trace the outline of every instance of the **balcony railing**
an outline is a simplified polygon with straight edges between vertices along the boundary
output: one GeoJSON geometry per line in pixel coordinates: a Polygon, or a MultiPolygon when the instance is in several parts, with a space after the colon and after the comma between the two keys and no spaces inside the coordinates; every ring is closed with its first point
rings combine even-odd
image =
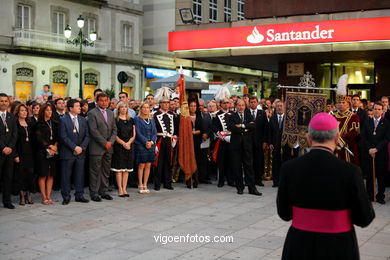
{"type": "MultiPolygon", "coordinates": [[[[64,51],[71,52],[79,53],[79,47],[71,44],[66,44],[66,38],[61,34],[50,33],[41,31],[30,30],[20,29],[15,29],[14,32],[14,45],[19,46],[37,48],[52,50],[64,51]]],[[[109,47],[104,42],[96,40],[93,47],[83,47],[83,52],[88,54],[103,55],[107,54],[109,47]]]]}

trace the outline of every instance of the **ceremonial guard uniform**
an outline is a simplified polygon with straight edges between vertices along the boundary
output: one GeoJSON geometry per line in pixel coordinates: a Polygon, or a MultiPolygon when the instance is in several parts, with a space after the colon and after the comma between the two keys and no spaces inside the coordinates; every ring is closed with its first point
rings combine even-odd
{"type": "Polygon", "coordinates": [[[337,157],[348,162],[354,163],[355,165],[359,165],[359,147],[358,140],[360,129],[359,116],[348,110],[344,112],[337,111],[334,115],[337,121],[339,121],[340,141],[342,145],[348,148],[353,154],[353,156],[346,149],[342,149],[339,153],[337,157]]]}
{"type": "Polygon", "coordinates": [[[338,111],[334,115],[336,119],[339,123],[339,131],[340,133],[339,146],[341,149],[338,154],[338,158],[355,164],[359,166],[359,148],[358,139],[360,132],[360,121],[359,116],[351,111],[349,111],[346,105],[347,103],[347,84],[348,76],[344,74],[340,79],[337,85],[337,93],[338,111]]]}
{"type": "MultiPolygon", "coordinates": [[[[280,184],[277,197],[277,208],[280,218],[286,221],[292,220],[292,224],[287,234],[282,255],[282,260],[293,259],[301,260],[332,259],[359,259],[359,253],[356,235],[353,225],[364,227],[368,226],[375,217],[374,211],[366,193],[360,168],[354,165],[341,160],[334,156],[333,150],[336,146],[337,136],[333,136],[333,140],[327,140],[325,144],[318,141],[311,148],[310,152],[298,158],[289,161],[282,165],[280,175],[280,184]]],[[[337,121],[330,115],[326,113],[318,113],[312,120],[309,126],[316,131],[326,131],[337,129],[337,121]]]]}
{"type": "MultiPolygon", "coordinates": [[[[154,186],[155,190],[159,190],[161,185],[162,180],[164,188],[169,189],[173,189],[172,184],[172,175],[171,168],[173,164],[173,150],[176,144],[177,140],[178,126],[177,122],[173,113],[166,110],[160,109],[158,112],[154,113],[154,118],[156,123],[157,135],[157,148],[156,161],[154,165],[157,168],[154,172],[154,186]]],[[[159,102],[169,102],[171,93],[171,90],[167,88],[161,88],[156,92],[155,99],[159,102]]]]}
{"type": "Polygon", "coordinates": [[[230,113],[228,109],[229,109],[229,100],[230,94],[227,86],[222,86],[216,94],[215,99],[220,102],[223,109],[217,112],[212,122],[212,129],[216,138],[216,139],[212,153],[212,161],[217,162],[218,168],[218,187],[223,187],[226,177],[229,186],[234,186],[234,178],[231,173],[229,160],[229,145],[231,136],[231,132],[227,129],[227,117],[230,113]]]}

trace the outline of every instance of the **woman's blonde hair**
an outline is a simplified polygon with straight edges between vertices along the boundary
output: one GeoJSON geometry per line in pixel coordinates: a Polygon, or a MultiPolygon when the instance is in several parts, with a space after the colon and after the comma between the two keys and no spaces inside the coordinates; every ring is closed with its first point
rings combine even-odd
{"type": "MultiPolygon", "coordinates": [[[[144,102],[142,102],[139,107],[139,117],[142,117],[142,108],[144,105],[148,105],[150,108],[150,104],[146,101],[144,102]]],[[[148,118],[149,118],[153,117],[151,115],[151,113],[149,113],[148,118]]]]}
{"type": "MultiPolygon", "coordinates": [[[[117,104],[116,111],[116,119],[119,119],[120,111],[120,109],[124,106],[129,106],[125,103],[126,102],[121,101],[117,104]]],[[[130,118],[129,114],[128,113],[128,107],[127,107],[126,112],[126,119],[129,120],[130,118]]]]}

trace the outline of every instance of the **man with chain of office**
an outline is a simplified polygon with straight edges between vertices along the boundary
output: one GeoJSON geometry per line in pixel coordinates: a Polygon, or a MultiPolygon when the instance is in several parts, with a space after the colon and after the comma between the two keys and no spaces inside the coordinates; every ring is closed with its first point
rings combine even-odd
{"type": "Polygon", "coordinates": [[[347,87],[348,76],[345,73],[340,79],[337,85],[337,105],[338,111],[334,115],[336,119],[339,123],[339,129],[340,135],[338,149],[338,158],[342,159],[348,162],[350,162],[356,165],[359,165],[358,147],[358,143],[357,139],[360,134],[360,120],[358,116],[349,110],[348,104],[347,87]]]}

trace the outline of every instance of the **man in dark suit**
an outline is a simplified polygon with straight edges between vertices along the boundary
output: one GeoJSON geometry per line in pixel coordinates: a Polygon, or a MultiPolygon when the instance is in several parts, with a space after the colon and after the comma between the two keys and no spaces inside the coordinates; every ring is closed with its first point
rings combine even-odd
{"type": "Polygon", "coordinates": [[[292,150],[287,144],[282,147],[281,142],[282,137],[283,127],[285,116],[285,110],[284,103],[279,100],[276,104],[276,113],[270,118],[269,125],[269,137],[270,149],[272,152],[273,157],[272,162],[272,169],[273,187],[278,187],[279,183],[279,173],[281,165],[288,160],[292,159],[291,150],[292,150]]]}
{"type": "Polygon", "coordinates": [[[88,127],[86,119],[84,117],[80,116],[81,110],[80,102],[76,99],[72,99],[67,102],[67,106],[69,113],[63,116],[60,121],[59,130],[59,138],[61,143],[59,156],[61,161],[61,192],[63,199],[62,205],[66,205],[69,204],[71,197],[70,192],[71,178],[73,173],[75,189],[75,201],[85,203],[90,202],[83,197],[84,191],[84,166],[86,150],[88,146],[89,138],[88,127]]]}
{"type": "Polygon", "coordinates": [[[113,143],[117,134],[117,128],[113,112],[108,109],[108,96],[104,93],[97,94],[97,107],[88,112],[88,123],[90,142],[89,141],[90,167],[90,192],[91,200],[98,202],[101,201],[101,198],[108,200],[114,199],[107,193],[108,189],[112,155],[113,153],[113,143]]]}
{"type": "Polygon", "coordinates": [[[373,118],[367,120],[363,129],[361,136],[364,144],[366,156],[365,162],[367,173],[366,172],[367,177],[366,188],[371,201],[375,200],[373,189],[374,182],[373,177],[373,163],[375,163],[375,173],[378,185],[378,191],[376,195],[376,201],[381,204],[385,204],[384,196],[385,186],[385,177],[387,170],[388,157],[387,144],[390,139],[390,126],[388,120],[381,117],[383,110],[383,104],[378,102],[374,104],[373,118]]]}
{"type": "Polygon", "coordinates": [[[362,129],[364,128],[364,124],[366,121],[368,117],[367,112],[361,108],[360,107],[360,103],[361,103],[359,94],[358,96],[357,94],[353,95],[351,100],[352,104],[352,108],[351,106],[350,110],[351,111],[359,116],[360,122],[360,128],[362,129]]]}
{"type": "Polygon", "coordinates": [[[268,140],[268,122],[266,114],[263,110],[258,109],[258,101],[257,97],[253,96],[249,98],[249,111],[256,126],[253,132],[253,169],[255,177],[255,184],[261,186],[265,186],[262,182],[262,178],[264,171],[264,149],[266,148],[268,140]]]}
{"type": "Polygon", "coordinates": [[[94,100],[95,98],[94,102],[88,103],[88,111],[89,111],[96,107],[97,105],[96,100],[97,102],[97,96],[101,93],[102,93],[104,92],[100,89],[95,89],[94,92],[94,100]]]}
{"type": "Polygon", "coordinates": [[[0,154],[0,179],[2,180],[3,204],[5,208],[13,209],[15,208],[11,201],[11,195],[13,172],[13,167],[14,163],[13,158],[13,154],[17,140],[17,129],[16,120],[12,113],[7,112],[9,101],[8,96],[4,93],[0,93],[0,154]]]}
{"type": "Polygon", "coordinates": [[[212,118],[210,114],[211,113],[205,113],[203,112],[204,108],[204,101],[203,99],[199,99],[199,111],[201,115],[202,119],[202,143],[201,147],[200,152],[201,150],[201,156],[200,169],[198,169],[199,173],[199,179],[200,183],[212,184],[211,183],[209,179],[208,158],[209,146],[207,147],[203,147],[202,145],[206,143],[207,141],[209,145],[210,143],[210,137],[212,137],[213,136],[211,128],[212,122],[212,118]]]}
{"type": "Polygon", "coordinates": [[[253,131],[255,130],[256,126],[249,111],[245,109],[245,101],[239,98],[236,105],[237,112],[231,113],[228,117],[228,130],[231,131],[231,142],[229,146],[231,154],[231,167],[235,177],[235,181],[238,194],[242,195],[245,188],[243,178],[242,167],[244,171],[246,183],[248,186],[249,194],[260,196],[263,195],[256,189],[253,170],[253,131]]]}
{"type": "Polygon", "coordinates": [[[61,118],[64,116],[66,111],[65,108],[66,105],[64,100],[63,98],[59,98],[54,101],[55,111],[53,113],[53,117],[55,121],[59,123],[61,118]]]}
{"type": "Polygon", "coordinates": [[[278,215],[285,221],[292,220],[292,224],[287,234],[282,255],[282,260],[288,259],[292,260],[311,259],[359,259],[359,251],[354,226],[367,227],[375,217],[375,213],[366,193],[360,168],[337,158],[334,153],[339,140],[338,122],[333,116],[326,113],[318,113],[310,120],[308,132],[308,142],[310,146],[310,151],[301,157],[289,161],[283,164],[280,171],[280,183],[277,196],[277,207],[278,215]]]}
{"type": "Polygon", "coordinates": [[[390,116],[389,101],[389,97],[387,96],[382,96],[381,99],[381,103],[382,103],[384,107],[383,112],[384,113],[383,117],[388,120],[390,121],[390,116]]]}

